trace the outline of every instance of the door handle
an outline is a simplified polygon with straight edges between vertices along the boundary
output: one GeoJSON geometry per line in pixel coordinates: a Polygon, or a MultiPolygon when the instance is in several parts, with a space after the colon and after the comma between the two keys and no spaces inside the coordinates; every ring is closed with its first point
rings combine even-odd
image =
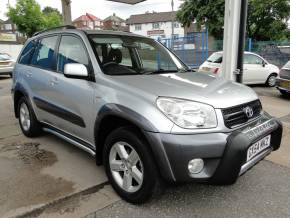
{"type": "Polygon", "coordinates": [[[32,77],[32,72],[26,72],[26,77],[32,77]]]}
{"type": "Polygon", "coordinates": [[[59,82],[59,81],[57,77],[53,77],[50,81],[50,84],[53,86],[58,84],[59,82]]]}

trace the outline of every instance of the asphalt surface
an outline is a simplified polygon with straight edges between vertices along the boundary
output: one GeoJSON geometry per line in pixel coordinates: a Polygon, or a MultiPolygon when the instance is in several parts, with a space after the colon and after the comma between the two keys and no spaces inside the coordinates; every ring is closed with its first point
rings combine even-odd
{"type": "Polygon", "coordinates": [[[284,126],[283,140],[281,149],[275,152],[244,175],[233,186],[212,186],[201,184],[186,184],[167,187],[162,195],[157,196],[147,204],[137,206],[126,203],[119,198],[108,184],[102,167],[96,167],[93,158],[84,152],[53,136],[46,134],[39,138],[29,139],[23,136],[18,127],[18,122],[13,115],[13,107],[10,94],[11,79],[6,78],[0,78],[0,217],[14,217],[18,215],[22,217],[89,217],[215,217],[290,217],[290,99],[282,98],[276,89],[262,86],[251,86],[259,95],[265,110],[282,121],[284,126]]]}
{"type": "Polygon", "coordinates": [[[91,214],[86,218],[102,217],[106,218],[113,217],[136,217],[140,218],[155,217],[290,217],[290,171],[288,168],[276,165],[268,161],[264,161],[240,178],[235,185],[223,187],[203,185],[201,184],[189,184],[167,189],[166,193],[149,203],[140,206],[136,206],[120,201],[103,209],[91,214]]]}

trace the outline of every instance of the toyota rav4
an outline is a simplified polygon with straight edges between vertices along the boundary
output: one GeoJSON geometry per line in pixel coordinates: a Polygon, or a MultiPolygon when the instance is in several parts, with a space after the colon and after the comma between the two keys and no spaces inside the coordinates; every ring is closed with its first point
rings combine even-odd
{"type": "Polygon", "coordinates": [[[209,75],[192,71],[172,52],[160,43],[152,39],[124,32],[77,30],[70,27],[64,27],[39,33],[27,41],[15,65],[12,90],[16,117],[25,136],[30,137],[38,136],[42,131],[53,134],[84,150],[95,157],[98,165],[103,164],[110,183],[118,194],[128,202],[141,203],[149,199],[163,181],[171,182],[205,182],[213,184],[232,184],[245,172],[280,146],[282,131],[282,124],[263,110],[260,100],[252,89],[246,86],[209,75]]]}

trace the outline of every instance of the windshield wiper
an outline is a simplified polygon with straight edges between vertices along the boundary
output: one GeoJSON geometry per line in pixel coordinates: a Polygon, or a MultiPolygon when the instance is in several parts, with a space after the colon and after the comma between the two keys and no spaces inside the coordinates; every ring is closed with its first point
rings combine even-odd
{"type": "Polygon", "coordinates": [[[195,72],[195,70],[191,69],[182,69],[170,70],[158,69],[160,70],[146,72],[142,74],[145,75],[159,74],[174,73],[182,73],[191,72],[195,72]]]}
{"type": "Polygon", "coordinates": [[[143,75],[147,75],[158,74],[171,73],[175,73],[179,71],[177,70],[170,70],[158,69],[160,70],[152,71],[151,71],[143,73],[143,75]]]}

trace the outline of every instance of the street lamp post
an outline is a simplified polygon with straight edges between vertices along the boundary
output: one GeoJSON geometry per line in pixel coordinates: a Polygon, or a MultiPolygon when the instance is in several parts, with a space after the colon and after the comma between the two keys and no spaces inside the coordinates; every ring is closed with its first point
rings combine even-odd
{"type": "Polygon", "coordinates": [[[175,20],[174,11],[174,0],[171,1],[172,13],[172,27],[171,42],[172,42],[171,44],[172,50],[174,46],[174,24],[175,20]]]}
{"type": "Polygon", "coordinates": [[[223,77],[227,79],[236,81],[242,83],[243,65],[243,60],[245,37],[247,13],[248,0],[226,0],[225,3],[224,28],[223,59],[223,67],[222,65],[223,73],[223,77]]]}
{"type": "Polygon", "coordinates": [[[71,0],[61,0],[62,5],[62,9],[63,21],[65,25],[70,25],[72,24],[71,11],[71,0]]]}

